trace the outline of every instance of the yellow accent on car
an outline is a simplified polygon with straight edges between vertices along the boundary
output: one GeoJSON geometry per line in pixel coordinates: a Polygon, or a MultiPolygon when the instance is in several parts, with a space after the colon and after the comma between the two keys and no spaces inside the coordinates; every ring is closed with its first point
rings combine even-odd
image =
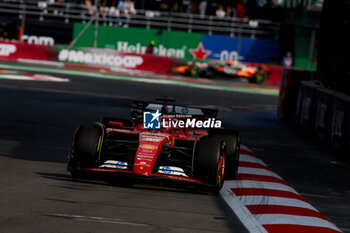
{"type": "Polygon", "coordinates": [[[147,145],[149,144],[145,145],[142,145],[142,148],[145,149],[150,149],[151,150],[156,148],[156,146],[152,145],[147,145]]]}
{"type": "Polygon", "coordinates": [[[102,136],[100,136],[99,139],[97,147],[97,154],[99,152],[101,143],[102,136]]]}
{"type": "Polygon", "coordinates": [[[226,143],[227,142],[223,142],[221,147],[223,148],[221,148],[222,150],[225,149],[226,143]]]}

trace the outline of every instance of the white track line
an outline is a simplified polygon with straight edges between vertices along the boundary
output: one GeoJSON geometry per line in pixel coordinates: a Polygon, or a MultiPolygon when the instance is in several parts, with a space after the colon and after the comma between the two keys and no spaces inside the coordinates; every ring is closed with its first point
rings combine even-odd
{"type": "Polygon", "coordinates": [[[51,213],[47,213],[44,215],[50,216],[59,217],[77,220],[80,221],[89,221],[98,222],[109,223],[125,225],[139,226],[143,227],[148,226],[148,224],[138,223],[125,221],[125,220],[111,218],[95,217],[90,216],[74,215],[61,214],[51,213]]]}
{"type": "Polygon", "coordinates": [[[40,81],[59,82],[69,82],[70,80],[65,78],[61,78],[45,75],[36,75],[32,76],[24,75],[4,74],[0,74],[0,80],[3,79],[13,80],[32,81],[40,81]]]}
{"type": "Polygon", "coordinates": [[[7,74],[3,74],[5,75],[0,75],[0,79],[4,79],[17,80],[35,80],[26,75],[19,75],[7,74]]]}

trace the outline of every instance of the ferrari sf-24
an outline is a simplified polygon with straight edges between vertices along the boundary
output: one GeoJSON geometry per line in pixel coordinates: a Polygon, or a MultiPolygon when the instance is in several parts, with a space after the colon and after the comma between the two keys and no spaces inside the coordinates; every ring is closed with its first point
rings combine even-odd
{"type": "Polygon", "coordinates": [[[163,103],[132,102],[131,111],[131,120],[107,117],[90,125],[80,125],[77,129],[73,138],[72,148],[69,156],[68,169],[74,177],[78,177],[85,173],[101,173],[118,174],[113,178],[117,181],[125,179],[129,177],[138,178],[175,181],[185,185],[197,184],[201,187],[206,187],[213,191],[219,191],[223,185],[224,179],[235,179],[238,167],[240,144],[240,135],[236,131],[220,128],[216,129],[189,127],[176,127],[172,124],[158,129],[148,129],[144,127],[143,120],[144,112],[159,112],[163,115],[162,119],[164,122],[185,120],[188,115],[193,119],[205,121],[215,119],[218,111],[214,109],[186,106],[179,106],[168,103],[174,100],[160,99],[163,103]]]}

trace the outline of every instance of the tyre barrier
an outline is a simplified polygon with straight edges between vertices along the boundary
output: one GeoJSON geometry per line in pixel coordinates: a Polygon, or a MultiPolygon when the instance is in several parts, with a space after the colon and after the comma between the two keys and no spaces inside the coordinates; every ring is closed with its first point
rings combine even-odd
{"type": "Polygon", "coordinates": [[[340,93],[327,89],[321,87],[317,81],[301,81],[299,88],[296,111],[295,110],[294,124],[296,128],[302,131],[305,135],[310,135],[320,142],[330,147],[339,153],[350,156],[350,97],[340,93]]]}

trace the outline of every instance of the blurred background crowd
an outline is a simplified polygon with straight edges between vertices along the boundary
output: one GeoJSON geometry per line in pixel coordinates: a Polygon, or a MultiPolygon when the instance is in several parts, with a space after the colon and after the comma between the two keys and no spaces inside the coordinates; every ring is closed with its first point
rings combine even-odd
{"type": "MultiPolygon", "coordinates": [[[[298,4],[299,1],[273,0],[133,0],[98,0],[98,7],[95,6],[97,0],[48,0],[43,4],[62,6],[62,3],[69,3],[80,4],[82,8],[86,10],[90,15],[94,15],[96,13],[96,9],[99,8],[99,13],[104,17],[116,17],[123,16],[128,17],[137,13],[137,9],[157,11],[163,11],[193,14],[198,14],[202,17],[209,16],[241,18],[256,19],[262,19],[278,21],[284,20],[288,17],[290,13],[288,9],[294,4],[298,4]]],[[[312,0],[313,4],[318,1],[312,0]]]]}

